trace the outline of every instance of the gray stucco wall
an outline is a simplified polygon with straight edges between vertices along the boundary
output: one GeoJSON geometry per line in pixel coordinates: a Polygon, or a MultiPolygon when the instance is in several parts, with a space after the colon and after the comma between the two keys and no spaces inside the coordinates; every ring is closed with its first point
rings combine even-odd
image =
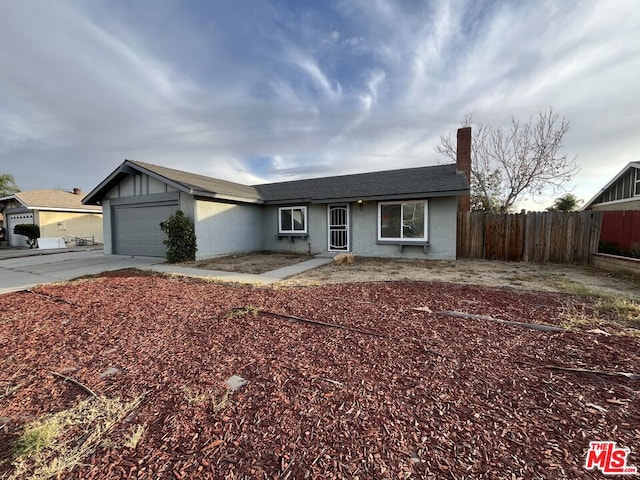
{"type": "Polygon", "coordinates": [[[195,224],[196,217],[196,213],[195,209],[196,201],[193,195],[188,194],[183,192],[179,192],[179,208],[191,222],[195,224]]]}
{"type": "Polygon", "coordinates": [[[369,257],[389,257],[439,259],[456,259],[456,222],[458,206],[457,197],[438,197],[429,199],[428,221],[429,233],[429,246],[426,254],[423,246],[404,245],[401,252],[398,245],[377,245],[378,231],[378,202],[366,202],[361,209],[358,207],[352,208],[352,225],[353,237],[352,250],[353,254],[369,257]]]}
{"type": "MultiPolygon", "coordinates": [[[[457,201],[456,197],[441,197],[429,199],[428,213],[429,245],[425,254],[423,246],[403,246],[402,253],[397,245],[377,245],[378,201],[365,202],[361,208],[355,203],[350,203],[350,230],[351,252],[356,255],[378,257],[420,258],[433,259],[456,259],[456,231],[457,201]]],[[[308,239],[296,238],[291,243],[287,237],[278,239],[278,206],[264,207],[263,215],[264,249],[271,251],[318,254],[327,252],[327,204],[308,205],[309,226],[308,227],[308,239]]]]}
{"type": "Polygon", "coordinates": [[[195,200],[194,209],[195,230],[198,246],[197,259],[201,259],[236,253],[264,250],[262,229],[263,221],[263,211],[261,206],[232,204],[202,200],[195,200]]]}
{"type": "Polygon", "coordinates": [[[294,237],[292,243],[288,237],[278,239],[278,206],[264,206],[263,215],[264,250],[280,252],[321,254],[327,251],[327,207],[323,204],[315,204],[313,205],[307,205],[308,217],[308,238],[304,239],[299,237],[294,237]]]}
{"type": "Polygon", "coordinates": [[[456,197],[439,197],[429,199],[428,216],[428,236],[430,244],[425,254],[423,246],[403,246],[402,253],[397,245],[377,245],[378,202],[367,202],[360,208],[356,205],[351,205],[352,221],[352,253],[361,256],[418,258],[433,259],[456,259],[456,233],[457,201],[456,197]]]}
{"type": "Polygon", "coordinates": [[[456,259],[457,231],[457,219],[458,201],[456,197],[442,197],[430,199],[429,234],[431,244],[427,258],[438,259],[456,259]]]}

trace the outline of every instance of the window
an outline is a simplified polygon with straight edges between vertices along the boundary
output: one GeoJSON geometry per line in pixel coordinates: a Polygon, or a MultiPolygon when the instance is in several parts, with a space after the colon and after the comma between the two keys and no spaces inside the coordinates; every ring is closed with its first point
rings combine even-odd
{"type": "Polygon", "coordinates": [[[298,234],[307,233],[307,207],[303,206],[298,206],[294,207],[279,207],[279,233],[284,234],[298,234]]]}
{"type": "Polygon", "coordinates": [[[635,196],[640,196],[640,169],[635,169],[636,174],[635,183],[635,196]]]}
{"type": "Polygon", "coordinates": [[[428,201],[419,201],[415,202],[399,202],[379,203],[378,218],[378,241],[391,241],[400,240],[409,242],[414,241],[427,241],[427,225],[428,201]]]}

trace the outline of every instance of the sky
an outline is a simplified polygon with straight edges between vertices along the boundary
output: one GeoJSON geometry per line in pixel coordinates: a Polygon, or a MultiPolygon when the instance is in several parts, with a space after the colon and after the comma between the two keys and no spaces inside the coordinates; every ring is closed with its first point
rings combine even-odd
{"type": "MultiPolygon", "coordinates": [[[[79,187],[89,192],[126,159],[138,160],[247,184],[449,163],[435,151],[441,134],[454,133],[467,113],[476,121],[506,127],[513,118],[526,119],[550,108],[570,122],[562,152],[577,157],[580,170],[566,188],[586,202],[629,162],[640,160],[640,10],[634,0],[483,1],[357,0],[298,1],[192,0],[125,1],[121,0],[0,0],[0,172],[13,174],[21,190],[79,187]]],[[[541,209],[554,199],[548,196],[520,204],[530,209],[541,209]]]]}

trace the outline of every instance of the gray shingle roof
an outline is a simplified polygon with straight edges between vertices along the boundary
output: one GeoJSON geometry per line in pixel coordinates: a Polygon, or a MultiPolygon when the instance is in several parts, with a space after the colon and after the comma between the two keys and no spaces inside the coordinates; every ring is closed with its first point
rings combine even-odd
{"type": "Polygon", "coordinates": [[[139,161],[128,160],[129,163],[134,164],[163,177],[171,180],[182,185],[188,189],[198,192],[202,192],[218,194],[226,196],[258,200],[259,197],[254,187],[201,175],[191,173],[166,167],[159,166],[139,161]]]}
{"type": "Polygon", "coordinates": [[[393,170],[347,175],[300,180],[259,185],[255,186],[261,198],[268,202],[278,203],[297,200],[315,202],[346,200],[394,198],[413,198],[429,196],[468,194],[469,186],[464,175],[456,173],[456,164],[443,165],[393,170]]]}
{"type": "Polygon", "coordinates": [[[83,202],[89,204],[100,202],[113,186],[135,170],[158,177],[177,188],[196,195],[250,203],[283,203],[298,202],[323,203],[337,201],[422,198],[438,196],[469,194],[469,186],[465,176],[457,172],[454,164],[412,168],[288,181],[250,186],[138,161],[126,160],[123,164],[119,167],[87,196],[83,202]]]}

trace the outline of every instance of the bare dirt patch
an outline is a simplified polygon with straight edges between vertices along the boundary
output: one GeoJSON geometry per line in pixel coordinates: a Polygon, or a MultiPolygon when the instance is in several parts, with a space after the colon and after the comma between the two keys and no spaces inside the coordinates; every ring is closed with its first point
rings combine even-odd
{"type": "MultiPolygon", "coordinates": [[[[478,319],[452,317],[439,312],[458,311],[515,321],[562,325],[569,314],[591,316],[596,306],[587,298],[575,295],[435,282],[391,282],[269,288],[222,284],[127,271],[0,296],[0,479],[15,472],[15,444],[29,424],[59,411],[79,412],[78,405],[92,394],[85,388],[50,374],[61,371],[102,398],[118,400],[134,409],[108,429],[62,477],[90,479],[133,478],[318,479],[433,478],[600,478],[601,474],[583,469],[589,441],[607,439],[633,450],[630,459],[637,465],[637,447],[640,436],[640,393],[638,379],[558,370],[550,367],[640,373],[640,338],[613,331],[614,335],[588,333],[585,324],[561,333],[542,332],[478,319]],[[267,312],[303,317],[348,328],[292,321],[267,312]],[[249,382],[235,391],[229,388],[227,382],[234,374],[249,382]],[[114,368],[118,374],[103,376],[114,368]]],[[[90,426],[60,431],[57,445],[76,445],[95,430],[90,426]]],[[[28,469],[17,478],[30,478],[28,469]]]]}
{"type": "Polygon", "coordinates": [[[355,263],[348,265],[328,264],[285,279],[283,285],[326,284],[398,280],[417,281],[433,281],[463,284],[513,288],[530,291],[557,292],[590,295],[621,295],[640,302],[640,282],[630,277],[615,275],[599,269],[581,266],[474,260],[457,260],[445,261],[410,259],[391,259],[355,257],[355,263]]]}
{"type": "Polygon", "coordinates": [[[254,274],[260,274],[299,263],[314,258],[309,255],[304,255],[280,253],[249,253],[221,257],[193,262],[187,262],[180,264],[181,266],[211,270],[218,270],[230,272],[254,274]]]}

